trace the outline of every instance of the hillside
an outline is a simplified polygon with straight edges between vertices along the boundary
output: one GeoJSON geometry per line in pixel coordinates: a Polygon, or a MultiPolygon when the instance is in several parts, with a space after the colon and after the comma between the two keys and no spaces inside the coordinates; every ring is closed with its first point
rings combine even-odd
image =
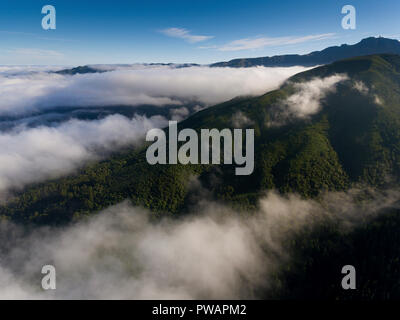
{"type": "Polygon", "coordinates": [[[300,65],[303,66],[313,66],[331,63],[338,60],[359,56],[378,54],[400,54],[400,41],[381,37],[378,38],[371,37],[363,40],[356,44],[352,45],[343,44],[340,46],[329,47],[321,51],[315,51],[305,55],[299,55],[295,54],[287,55],[281,55],[269,57],[249,58],[244,58],[236,59],[225,62],[220,62],[212,64],[211,67],[250,67],[255,66],[278,67],[284,67],[300,65]]]}
{"type": "Polygon", "coordinates": [[[55,73],[65,75],[88,74],[86,73],[97,73],[106,72],[89,66],[79,66],[74,68],[68,69],[64,69],[57,71],[53,72],[55,73]]]}
{"type": "Polygon", "coordinates": [[[191,67],[200,66],[199,64],[191,63],[173,64],[175,63],[146,63],[144,64],[125,64],[119,65],[121,64],[99,65],[90,65],[80,66],[72,68],[64,69],[53,72],[55,73],[65,75],[89,74],[92,73],[101,73],[105,72],[118,70],[120,68],[131,68],[140,66],[143,67],[157,67],[164,66],[162,67],[168,66],[168,67],[180,69],[181,68],[187,68],[191,67]]]}
{"type": "Polygon", "coordinates": [[[283,193],[295,192],[305,197],[316,197],[324,190],[344,190],[360,182],[382,188],[389,180],[398,182],[400,178],[400,55],[374,55],[343,60],[302,73],[293,77],[278,90],[253,98],[238,98],[201,111],[179,124],[179,128],[231,128],[239,126],[235,120],[238,116],[242,119],[241,128],[255,128],[255,170],[251,176],[234,176],[234,165],[150,165],[146,162],[145,149],[122,152],[105,161],[88,166],[76,175],[32,186],[21,192],[11,201],[0,208],[1,215],[22,222],[31,221],[42,224],[57,224],[64,223],[99,210],[128,198],[134,203],[150,208],[155,213],[181,214],[195,202],[200,189],[191,182],[197,176],[204,189],[208,190],[209,196],[241,208],[251,209],[257,207],[257,200],[267,189],[275,189],[283,193]],[[336,89],[328,93],[321,101],[321,110],[304,118],[289,117],[281,125],[271,125],[282,116],[282,102],[295,94],[298,87],[308,83],[317,77],[323,79],[340,74],[348,77],[337,84],[336,89]]]}

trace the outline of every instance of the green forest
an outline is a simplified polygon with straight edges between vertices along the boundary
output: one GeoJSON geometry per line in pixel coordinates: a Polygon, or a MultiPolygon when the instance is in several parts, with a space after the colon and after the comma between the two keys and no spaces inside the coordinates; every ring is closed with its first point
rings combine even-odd
{"type": "MultiPolygon", "coordinates": [[[[197,178],[211,199],[249,214],[257,210],[260,198],[269,190],[275,190],[282,194],[297,193],[303,198],[316,200],[327,191],[345,191],[361,185],[380,190],[398,187],[400,179],[400,55],[373,55],[342,60],[298,74],[286,81],[279,89],[257,97],[240,97],[199,111],[179,124],[179,129],[190,128],[197,130],[204,128],[233,128],[232,117],[239,112],[249,120],[242,128],[255,128],[255,170],[250,176],[235,176],[235,165],[149,165],[146,160],[146,144],[135,150],[122,150],[102,161],[89,164],[72,175],[32,185],[22,190],[15,190],[13,199],[0,206],[1,218],[24,224],[62,226],[78,221],[126,199],[137,205],[150,209],[154,219],[167,216],[175,218],[188,214],[198,191],[190,182],[197,178]],[[337,88],[321,101],[321,111],[306,118],[289,118],[280,126],[269,125],[279,116],[277,106],[294,92],[299,84],[318,78],[328,77],[346,73],[347,79],[337,84],[337,88]],[[368,88],[368,92],[357,91],[356,84],[361,82],[368,88]]],[[[293,260],[276,277],[273,298],[330,299],[375,299],[400,298],[400,219],[398,208],[385,208],[385,213],[346,233],[333,223],[327,222],[312,229],[305,230],[287,243],[287,250],[293,253],[293,260]],[[349,293],[340,290],[338,268],[349,261],[360,267],[359,278],[364,280],[359,290],[349,293]]]]}

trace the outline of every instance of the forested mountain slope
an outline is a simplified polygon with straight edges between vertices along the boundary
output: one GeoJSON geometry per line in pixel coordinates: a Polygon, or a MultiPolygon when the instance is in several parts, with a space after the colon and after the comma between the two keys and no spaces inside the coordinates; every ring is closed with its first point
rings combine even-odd
{"type": "Polygon", "coordinates": [[[242,208],[250,209],[256,207],[258,197],[269,189],[275,189],[282,193],[295,192],[305,197],[315,197],[325,190],[344,190],[359,182],[382,188],[388,181],[398,182],[400,177],[400,55],[374,55],[343,60],[296,75],[290,79],[278,90],[267,93],[259,97],[240,97],[199,112],[179,124],[179,130],[186,127],[198,130],[202,128],[255,128],[255,168],[253,174],[246,176],[235,176],[234,165],[149,165],[145,158],[146,146],[139,150],[123,152],[99,163],[94,163],[72,176],[31,186],[0,208],[1,215],[20,221],[33,221],[39,223],[59,224],[99,210],[128,198],[134,203],[148,207],[156,213],[181,214],[193,202],[199,187],[192,182],[197,176],[204,189],[209,190],[210,196],[242,208]]]}

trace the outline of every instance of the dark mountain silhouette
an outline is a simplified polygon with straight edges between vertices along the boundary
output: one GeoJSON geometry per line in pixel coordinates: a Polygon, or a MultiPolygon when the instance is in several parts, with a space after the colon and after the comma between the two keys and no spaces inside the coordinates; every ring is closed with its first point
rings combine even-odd
{"type": "MultiPolygon", "coordinates": [[[[54,73],[66,75],[86,74],[89,73],[101,73],[116,70],[112,68],[108,70],[103,70],[95,65],[86,65],[84,66],[80,66],[73,68],[56,71],[54,73]]],[[[170,66],[170,67],[179,69],[181,68],[185,68],[197,66],[201,66],[199,64],[191,63],[176,64],[172,63],[147,63],[149,64],[144,64],[142,65],[151,66],[170,66]]],[[[117,66],[130,66],[128,65],[114,65],[117,66]]]]}
{"type": "Polygon", "coordinates": [[[79,66],[74,68],[69,69],[65,69],[54,72],[58,74],[69,75],[81,74],[92,73],[97,73],[106,72],[89,66],[79,66]]]}
{"type": "Polygon", "coordinates": [[[278,67],[284,67],[300,65],[301,66],[311,66],[327,64],[339,60],[359,56],[377,54],[400,54],[400,42],[397,40],[380,37],[370,37],[360,41],[359,43],[352,45],[343,44],[340,46],[329,47],[321,51],[315,51],[305,55],[299,55],[295,54],[287,55],[279,55],[270,57],[248,58],[235,59],[227,62],[220,62],[211,64],[211,67],[250,67],[255,66],[278,67]]]}

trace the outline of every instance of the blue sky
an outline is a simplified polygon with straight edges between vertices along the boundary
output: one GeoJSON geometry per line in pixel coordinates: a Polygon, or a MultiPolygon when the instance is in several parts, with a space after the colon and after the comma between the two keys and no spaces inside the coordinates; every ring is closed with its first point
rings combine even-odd
{"type": "Polygon", "coordinates": [[[357,0],[341,1],[333,0],[315,1],[265,0],[261,1],[243,0],[218,1],[214,0],[159,1],[151,0],[142,1],[64,0],[47,1],[31,0],[6,0],[0,2],[0,64],[39,64],[76,65],[100,63],[173,62],[209,63],[240,57],[252,57],[292,53],[305,53],[344,43],[353,44],[366,37],[379,35],[400,39],[400,0],[357,0]],[[344,30],[341,26],[342,15],[341,8],[348,3],[357,9],[357,23],[356,30],[344,30]],[[42,17],[41,10],[44,5],[53,5],[56,9],[57,30],[43,30],[41,24],[42,17]]]}

